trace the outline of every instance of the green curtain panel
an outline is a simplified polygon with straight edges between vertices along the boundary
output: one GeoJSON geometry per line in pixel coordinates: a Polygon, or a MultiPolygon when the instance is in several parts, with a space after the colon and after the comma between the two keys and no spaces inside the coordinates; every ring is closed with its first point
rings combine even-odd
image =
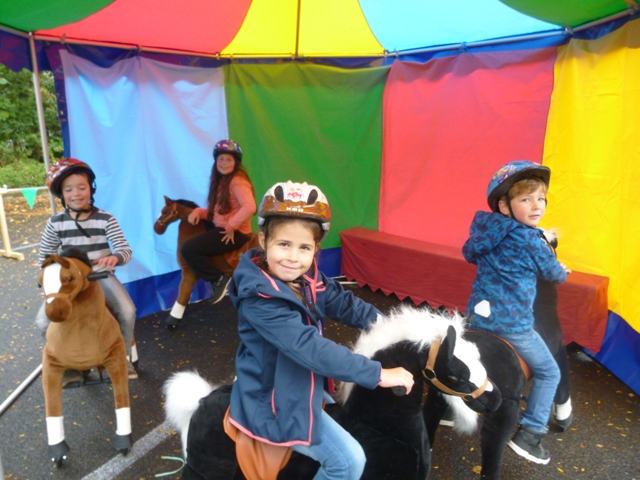
{"type": "Polygon", "coordinates": [[[239,142],[245,154],[245,163],[253,182],[258,202],[269,187],[280,181],[306,182],[317,185],[328,198],[332,213],[332,223],[329,237],[323,243],[323,248],[339,247],[339,231],[356,226],[377,229],[377,221],[380,181],[382,126],[382,97],[388,67],[382,67],[359,70],[350,70],[314,65],[286,64],[254,65],[235,64],[225,67],[225,89],[230,136],[239,142]]]}

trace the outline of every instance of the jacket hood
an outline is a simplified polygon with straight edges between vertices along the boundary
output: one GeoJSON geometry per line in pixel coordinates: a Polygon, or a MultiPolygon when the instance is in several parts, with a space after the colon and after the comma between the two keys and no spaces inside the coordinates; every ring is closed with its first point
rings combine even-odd
{"type": "Polygon", "coordinates": [[[463,254],[467,260],[473,263],[477,256],[488,253],[498,246],[507,235],[518,229],[527,229],[531,228],[515,220],[500,213],[477,211],[470,228],[470,236],[463,248],[463,254]]]}

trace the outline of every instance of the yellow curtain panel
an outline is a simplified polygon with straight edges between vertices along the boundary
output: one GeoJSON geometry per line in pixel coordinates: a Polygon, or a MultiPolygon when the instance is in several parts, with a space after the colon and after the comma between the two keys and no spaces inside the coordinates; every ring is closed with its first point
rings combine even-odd
{"type": "Polygon", "coordinates": [[[560,231],[559,258],[576,270],[610,277],[609,308],[627,321],[636,331],[640,331],[640,145],[637,139],[640,121],[640,20],[635,20],[602,38],[595,40],[574,40],[559,49],[555,69],[555,84],[551,102],[543,161],[552,171],[549,205],[544,227],[558,227],[560,231]]]}

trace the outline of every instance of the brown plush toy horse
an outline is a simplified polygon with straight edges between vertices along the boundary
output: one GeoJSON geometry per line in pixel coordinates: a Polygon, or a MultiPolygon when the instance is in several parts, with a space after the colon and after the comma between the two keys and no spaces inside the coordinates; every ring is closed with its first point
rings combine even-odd
{"type": "MultiPolygon", "coordinates": [[[[182,272],[182,276],[179,288],[179,294],[166,322],[168,328],[172,329],[177,327],[183,316],[186,306],[189,302],[193,289],[198,279],[197,275],[188,265],[182,255],[180,250],[184,242],[205,232],[206,230],[205,222],[200,222],[196,225],[190,224],[187,220],[189,215],[198,205],[191,201],[185,200],[172,200],[164,195],[165,205],[154,225],[154,232],[159,235],[164,234],[168,226],[180,219],[178,234],[177,259],[182,272]]],[[[238,249],[228,253],[211,257],[215,267],[225,275],[230,277],[237,266],[243,253],[258,245],[257,236],[252,234],[250,240],[238,249]]]]}
{"type": "Polygon", "coordinates": [[[62,378],[65,370],[72,369],[83,371],[98,367],[99,371],[106,369],[112,381],[116,410],[117,427],[115,440],[110,443],[123,454],[127,454],[132,444],[126,351],[118,323],[107,308],[103,291],[99,284],[93,280],[102,274],[93,274],[91,264],[86,254],[73,248],[64,256],[51,255],[43,262],[38,283],[43,286],[46,297],[46,315],[52,322],[47,330],[42,360],[42,381],[45,399],[49,455],[56,466],[60,467],[71,449],[65,441],[62,411],[62,378]]]}

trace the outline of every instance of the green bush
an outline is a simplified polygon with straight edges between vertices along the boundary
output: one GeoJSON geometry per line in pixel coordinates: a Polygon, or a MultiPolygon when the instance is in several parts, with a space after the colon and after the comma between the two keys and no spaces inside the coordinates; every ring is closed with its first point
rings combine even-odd
{"type": "Polygon", "coordinates": [[[44,164],[38,162],[28,161],[20,161],[4,166],[0,166],[0,186],[6,185],[9,188],[14,188],[37,187],[45,185],[45,178],[46,174],[44,164]]]}

